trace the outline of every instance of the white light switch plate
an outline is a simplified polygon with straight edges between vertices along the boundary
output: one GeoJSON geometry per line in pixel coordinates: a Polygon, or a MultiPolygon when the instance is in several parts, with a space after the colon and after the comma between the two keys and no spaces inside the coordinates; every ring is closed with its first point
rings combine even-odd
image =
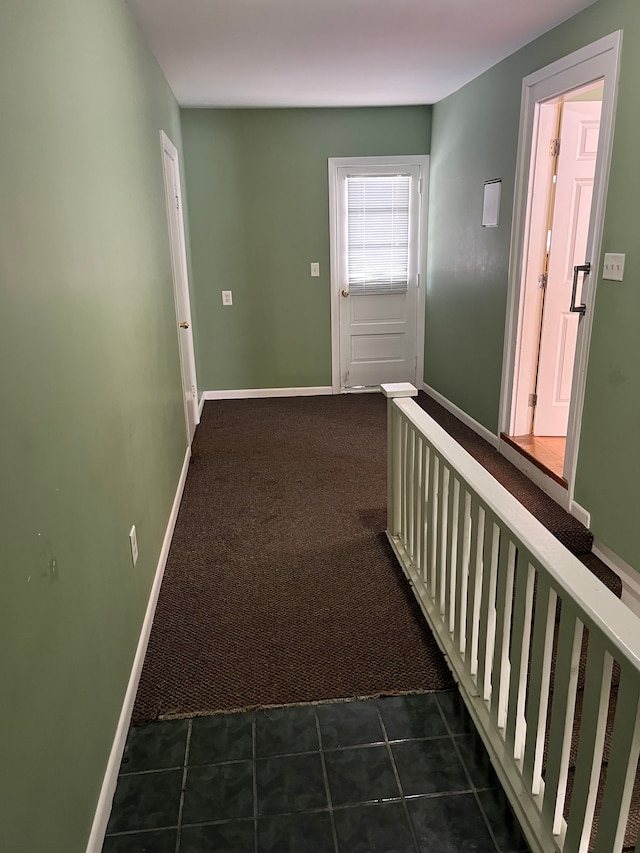
{"type": "Polygon", "coordinates": [[[222,304],[226,306],[230,306],[233,304],[232,299],[232,291],[222,291],[222,304]]]}
{"type": "Polygon", "coordinates": [[[603,279],[613,281],[623,281],[625,258],[625,254],[617,254],[609,253],[604,255],[603,279]]]}
{"type": "Polygon", "coordinates": [[[313,261],[310,265],[310,273],[312,277],[319,277],[320,273],[319,268],[319,263],[313,261]]]}

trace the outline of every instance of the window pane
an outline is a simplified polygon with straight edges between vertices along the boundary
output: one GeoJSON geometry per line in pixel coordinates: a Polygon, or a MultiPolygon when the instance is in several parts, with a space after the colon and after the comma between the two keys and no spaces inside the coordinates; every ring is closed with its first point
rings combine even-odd
{"type": "Polygon", "coordinates": [[[406,175],[389,176],[361,176],[347,177],[348,283],[350,292],[356,294],[403,292],[407,290],[408,280],[410,176],[406,175]]]}

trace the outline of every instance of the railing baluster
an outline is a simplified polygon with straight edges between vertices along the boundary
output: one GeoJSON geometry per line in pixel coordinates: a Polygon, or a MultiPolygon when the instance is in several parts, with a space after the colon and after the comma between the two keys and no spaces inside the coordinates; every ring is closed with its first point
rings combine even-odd
{"type": "Polygon", "coordinates": [[[412,561],[415,562],[414,540],[415,526],[415,517],[414,513],[415,503],[414,498],[415,482],[414,478],[415,464],[415,452],[416,434],[414,429],[410,426],[407,441],[407,464],[408,474],[406,484],[407,527],[406,538],[407,547],[412,561]]]}
{"type": "Polygon", "coordinates": [[[496,596],[496,628],[493,670],[493,679],[494,689],[492,699],[492,713],[494,721],[499,729],[504,729],[506,725],[508,691],[510,674],[509,645],[511,626],[516,548],[513,542],[509,540],[504,529],[501,529],[496,596]]]}
{"type": "Polygon", "coordinates": [[[455,606],[454,635],[456,647],[460,654],[464,656],[466,645],[466,608],[469,574],[469,561],[471,538],[471,497],[461,483],[459,487],[458,510],[458,532],[457,559],[458,571],[455,595],[455,606]]]}
{"type": "Polygon", "coordinates": [[[522,758],[526,729],[525,710],[528,664],[531,638],[535,573],[530,563],[530,555],[523,547],[519,545],[515,570],[514,608],[510,655],[511,670],[509,692],[507,722],[505,737],[516,762],[522,758]]]}
{"type": "Polygon", "coordinates": [[[421,436],[416,432],[415,436],[414,455],[414,478],[413,495],[414,507],[413,511],[414,515],[414,529],[413,552],[414,564],[417,572],[420,573],[422,565],[422,541],[423,537],[422,522],[422,510],[423,506],[422,495],[422,483],[423,471],[422,467],[423,457],[422,453],[424,442],[421,436]]]}
{"type": "Polygon", "coordinates": [[[479,620],[478,667],[478,686],[485,701],[490,700],[492,687],[491,682],[494,644],[495,640],[495,600],[497,573],[498,553],[500,538],[500,530],[492,513],[485,511],[485,532],[484,537],[482,591],[479,620]]]}
{"type": "Polygon", "coordinates": [[[400,454],[401,462],[400,493],[400,502],[401,508],[400,515],[401,519],[400,530],[400,534],[403,544],[406,544],[407,519],[406,512],[406,478],[408,474],[406,458],[407,450],[407,445],[408,425],[406,420],[402,419],[400,427],[400,438],[401,450],[400,454]]]}
{"type": "Polygon", "coordinates": [[[622,667],[621,675],[603,798],[599,816],[597,833],[594,853],[619,853],[622,848],[632,794],[636,776],[640,747],[640,673],[630,667],[622,667]]]}
{"type": "Polygon", "coordinates": [[[433,471],[431,483],[432,488],[431,495],[431,514],[430,518],[431,528],[431,537],[429,559],[430,581],[430,591],[432,599],[438,600],[439,581],[438,574],[438,564],[440,548],[441,528],[439,515],[442,468],[440,458],[432,452],[432,463],[433,471]]]}
{"type": "Polygon", "coordinates": [[[589,632],[589,640],[577,758],[568,824],[563,853],[587,853],[592,829],[601,769],[607,723],[612,671],[612,659],[594,633],[589,632]]]}
{"type": "Polygon", "coordinates": [[[423,582],[427,582],[427,574],[429,562],[427,558],[427,529],[429,514],[429,505],[428,501],[429,489],[429,446],[423,438],[420,455],[421,457],[422,482],[420,488],[420,527],[418,539],[418,548],[420,552],[420,572],[423,582]]]}
{"type": "Polygon", "coordinates": [[[583,630],[583,626],[568,601],[564,600],[562,604],[557,647],[555,658],[555,667],[547,757],[543,811],[545,818],[552,826],[554,836],[560,833],[562,826],[571,743],[575,712],[575,700],[583,630]]]}
{"type": "Polygon", "coordinates": [[[439,508],[439,523],[438,584],[440,613],[444,616],[446,607],[446,598],[448,587],[449,562],[447,545],[451,520],[448,513],[449,507],[449,494],[452,486],[450,469],[441,462],[442,467],[441,490],[439,508]]]}
{"type": "Polygon", "coordinates": [[[534,796],[540,795],[542,776],[541,776],[548,704],[551,662],[555,624],[556,594],[546,579],[539,573],[537,579],[534,625],[531,655],[530,680],[526,710],[527,727],[525,745],[523,775],[525,783],[534,796]]]}
{"type": "Polygon", "coordinates": [[[405,421],[405,429],[403,453],[404,464],[403,483],[403,542],[407,552],[411,559],[410,540],[411,514],[411,481],[412,477],[411,460],[411,448],[413,431],[409,423],[405,421]]]}
{"type": "Polygon", "coordinates": [[[484,545],[485,515],[483,507],[475,496],[471,496],[471,538],[466,622],[467,628],[467,636],[466,659],[470,674],[475,680],[477,685],[479,630],[479,618],[482,582],[483,570],[482,557],[484,545]]]}
{"type": "Polygon", "coordinates": [[[453,634],[455,622],[455,599],[458,571],[458,537],[460,481],[450,473],[447,512],[449,520],[447,531],[447,540],[446,551],[448,566],[447,589],[445,597],[445,612],[449,632],[453,634]]]}

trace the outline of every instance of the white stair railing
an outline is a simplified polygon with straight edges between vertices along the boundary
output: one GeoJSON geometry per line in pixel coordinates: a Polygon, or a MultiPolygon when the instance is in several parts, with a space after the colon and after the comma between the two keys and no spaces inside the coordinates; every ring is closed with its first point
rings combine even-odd
{"type": "Polygon", "coordinates": [[[404,383],[381,386],[388,400],[388,538],[454,674],[467,707],[488,750],[495,769],[534,853],[587,853],[619,853],[622,848],[640,752],[640,620],[412,399],[418,391],[404,383]],[[572,736],[580,728],[570,804],[568,785],[572,736]],[[576,696],[579,677],[584,683],[580,716],[576,717],[576,696]],[[597,797],[602,774],[604,795],[597,797]]]}

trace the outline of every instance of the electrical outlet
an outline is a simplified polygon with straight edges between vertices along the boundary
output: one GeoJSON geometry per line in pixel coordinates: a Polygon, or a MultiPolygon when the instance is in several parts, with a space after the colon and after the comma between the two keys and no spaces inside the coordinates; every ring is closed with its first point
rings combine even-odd
{"type": "Polygon", "coordinates": [[[618,281],[623,281],[625,258],[624,254],[608,253],[604,255],[603,280],[618,281]]]}
{"type": "Polygon", "coordinates": [[[310,265],[310,273],[311,277],[319,277],[320,273],[319,267],[319,263],[313,261],[310,265]]]}
{"type": "Polygon", "coordinates": [[[136,528],[134,524],[130,531],[129,535],[131,552],[132,562],[135,568],[138,558],[138,548],[136,528]]]}
{"type": "Polygon", "coordinates": [[[232,306],[232,291],[228,291],[222,291],[222,304],[225,306],[232,306]]]}

